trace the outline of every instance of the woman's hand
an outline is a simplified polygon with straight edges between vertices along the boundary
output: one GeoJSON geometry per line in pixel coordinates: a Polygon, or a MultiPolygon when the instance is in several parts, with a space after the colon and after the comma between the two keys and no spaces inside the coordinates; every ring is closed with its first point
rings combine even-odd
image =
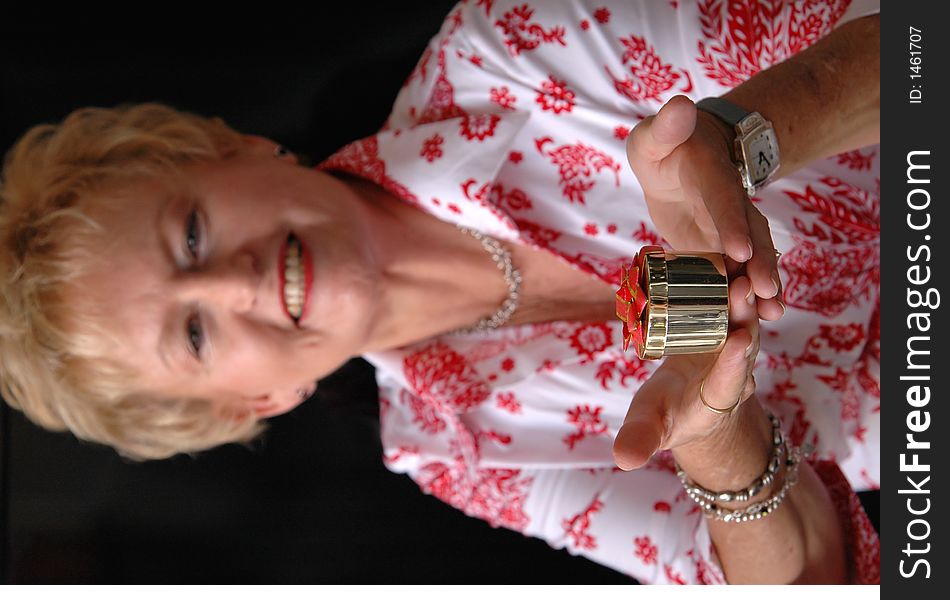
{"type": "Polygon", "coordinates": [[[759,344],[758,320],[748,277],[740,276],[730,283],[730,331],[723,349],[717,354],[676,355],[668,357],[638,391],[631,404],[613,447],[615,463],[622,469],[629,470],[641,467],[660,449],[683,449],[692,446],[702,447],[709,438],[729,429],[737,413],[719,415],[702,405],[699,394],[703,382],[703,395],[709,405],[715,408],[728,409],[737,402],[745,402],[754,392],[755,384],[752,371],[759,344]]]}
{"type": "Polygon", "coordinates": [[[768,320],[779,319],[785,312],[780,300],[781,282],[777,268],[777,260],[767,220],[752,203],[740,183],[737,169],[731,158],[731,142],[735,134],[713,116],[701,111],[685,96],[675,96],[657,114],[640,122],[627,139],[628,160],[643,189],[653,223],[674,249],[722,252],[737,263],[746,263],[746,270],[759,301],[757,305],[759,316],[768,320]]]}

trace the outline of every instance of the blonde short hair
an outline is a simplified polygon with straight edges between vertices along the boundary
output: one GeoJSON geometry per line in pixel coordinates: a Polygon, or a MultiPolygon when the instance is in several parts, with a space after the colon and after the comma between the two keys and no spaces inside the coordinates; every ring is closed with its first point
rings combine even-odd
{"type": "Polygon", "coordinates": [[[110,445],[123,455],[136,460],[165,458],[178,453],[197,452],[223,443],[249,441],[264,428],[251,414],[216,414],[209,399],[156,397],[136,388],[136,379],[129,369],[105,358],[109,340],[104,332],[67,303],[63,290],[81,274],[89,258],[89,241],[106,233],[89,215],[89,208],[103,202],[104,191],[138,179],[173,175],[182,164],[225,157],[238,149],[243,137],[218,118],[205,118],[156,104],[77,109],[59,125],[38,125],[29,130],[6,155],[0,180],[0,392],[9,404],[46,429],[73,432],[78,438],[110,445]]]}

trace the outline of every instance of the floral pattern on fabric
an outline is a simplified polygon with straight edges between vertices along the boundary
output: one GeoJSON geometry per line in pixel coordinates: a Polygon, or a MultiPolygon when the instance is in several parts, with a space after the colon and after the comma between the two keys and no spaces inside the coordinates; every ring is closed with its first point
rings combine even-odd
{"type": "MultiPolygon", "coordinates": [[[[383,131],[343,148],[320,167],[365,177],[433,216],[546,252],[592,278],[619,285],[621,268],[645,244],[666,244],[652,226],[639,185],[627,166],[624,143],[630,130],[677,92],[697,99],[719,95],[758,72],[808,46],[842,22],[850,1],[710,0],[630,3],[625,0],[571,3],[512,0],[468,0],[454,9],[404,84],[383,131]]],[[[507,327],[489,333],[446,336],[365,357],[376,366],[381,398],[381,433],[386,467],[412,477],[423,490],[474,517],[537,537],[649,583],[725,584],[701,511],[682,491],[670,452],[660,452],[640,470],[625,473],[614,467],[611,446],[633,396],[657,365],[623,352],[620,321],[598,323],[553,322],[507,327]]],[[[880,150],[862,148],[821,161],[763,189],[754,201],[769,220],[779,250],[789,310],[780,322],[762,324],[762,349],[755,370],[759,400],[780,417],[790,440],[815,443],[825,481],[847,529],[855,581],[874,581],[879,559],[878,541],[849,486],[875,488],[879,478],[880,364],[880,150]]]]}

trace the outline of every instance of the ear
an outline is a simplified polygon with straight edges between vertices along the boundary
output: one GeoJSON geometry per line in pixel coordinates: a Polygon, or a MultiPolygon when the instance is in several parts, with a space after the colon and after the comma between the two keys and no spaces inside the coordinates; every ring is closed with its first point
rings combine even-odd
{"type": "Polygon", "coordinates": [[[286,390],[258,396],[240,396],[227,399],[219,399],[215,404],[215,414],[220,418],[226,420],[236,419],[241,420],[253,417],[258,420],[277,416],[291,411],[304,401],[307,396],[299,393],[295,390],[286,390]]]}
{"type": "Polygon", "coordinates": [[[276,152],[278,148],[283,148],[279,143],[265,137],[249,134],[242,134],[245,151],[271,160],[279,160],[293,164],[298,164],[298,157],[284,148],[285,153],[279,154],[276,152]]]}

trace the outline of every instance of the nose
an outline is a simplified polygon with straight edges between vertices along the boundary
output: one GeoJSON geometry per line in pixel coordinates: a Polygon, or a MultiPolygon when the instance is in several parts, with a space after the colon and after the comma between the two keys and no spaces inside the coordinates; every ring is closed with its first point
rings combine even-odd
{"type": "Polygon", "coordinates": [[[206,267],[190,273],[183,284],[183,293],[189,300],[196,300],[210,304],[222,310],[228,310],[239,313],[249,312],[255,307],[261,278],[256,271],[254,257],[249,253],[243,252],[237,254],[227,261],[206,265],[206,267]]]}

